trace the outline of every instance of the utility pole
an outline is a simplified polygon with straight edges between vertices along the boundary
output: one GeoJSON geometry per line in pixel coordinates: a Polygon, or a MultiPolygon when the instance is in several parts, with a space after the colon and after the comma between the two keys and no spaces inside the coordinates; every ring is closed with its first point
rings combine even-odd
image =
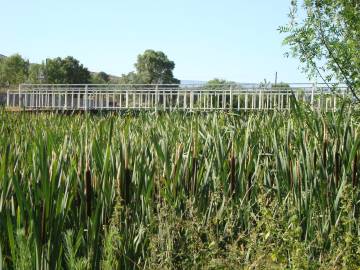
{"type": "Polygon", "coordinates": [[[276,70],[275,77],[275,87],[277,84],[277,72],[276,70]]]}

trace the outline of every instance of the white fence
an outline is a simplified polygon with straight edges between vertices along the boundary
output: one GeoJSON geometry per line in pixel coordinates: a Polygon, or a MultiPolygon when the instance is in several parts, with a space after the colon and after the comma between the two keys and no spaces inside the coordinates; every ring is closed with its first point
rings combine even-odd
{"type": "Polygon", "coordinates": [[[82,110],[86,111],[97,110],[187,110],[193,111],[206,110],[290,110],[293,97],[299,101],[308,103],[315,109],[329,111],[338,109],[338,99],[348,94],[346,87],[339,87],[331,90],[323,85],[307,84],[293,84],[286,88],[268,87],[263,87],[253,84],[241,84],[213,85],[209,86],[201,85],[108,85],[76,84],[72,85],[50,84],[22,84],[17,91],[8,91],[6,107],[21,110],[82,110]]]}

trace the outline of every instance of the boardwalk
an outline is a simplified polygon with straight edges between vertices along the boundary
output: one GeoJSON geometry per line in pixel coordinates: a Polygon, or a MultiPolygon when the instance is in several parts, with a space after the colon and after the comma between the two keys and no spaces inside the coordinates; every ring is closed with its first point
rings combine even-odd
{"type": "Polygon", "coordinates": [[[263,87],[253,84],[244,84],[214,85],[209,86],[201,85],[108,85],[78,84],[74,85],[54,84],[22,84],[17,91],[7,91],[6,107],[10,110],[21,111],[35,111],[39,110],[54,111],[60,111],[123,110],[180,110],[193,111],[236,110],[240,111],[261,110],[290,110],[294,98],[301,102],[309,103],[316,110],[333,111],[337,109],[339,98],[348,94],[346,88],[340,87],[335,90],[331,90],[323,85],[307,84],[294,84],[287,88],[263,87]]]}

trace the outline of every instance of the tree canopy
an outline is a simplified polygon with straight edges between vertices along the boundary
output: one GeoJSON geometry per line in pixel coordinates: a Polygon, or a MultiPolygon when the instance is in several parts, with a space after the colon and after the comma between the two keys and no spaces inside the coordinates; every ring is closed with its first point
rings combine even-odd
{"type": "MultiPolygon", "coordinates": [[[[29,61],[23,58],[18,54],[14,54],[14,55],[0,59],[0,87],[8,86],[12,86],[27,82],[34,83],[61,83],[66,84],[89,83],[91,78],[90,73],[78,60],[70,56],[63,59],[59,57],[53,59],[49,59],[41,64],[30,64],[29,61]]],[[[105,80],[109,77],[99,73],[100,78],[105,80]]]]}
{"type": "Polygon", "coordinates": [[[28,76],[29,68],[29,61],[22,58],[20,54],[16,54],[9,57],[3,58],[0,59],[0,86],[14,85],[25,82],[28,76]]]}
{"type": "Polygon", "coordinates": [[[137,73],[143,83],[152,84],[177,84],[180,82],[178,79],[174,78],[173,71],[175,67],[175,63],[169,59],[163,52],[159,51],[150,50],[146,50],[143,54],[138,55],[137,62],[135,66],[137,73]]]}
{"type": "Polygon", "coordinates": [[[138,55],[137,60],[135,64],[136,72],[131,72],[127,74],[123,74],[119,80],[120,83],[133,84],[179,84],[180,80],[176,79],[173,74],[173,71],[175,67],[175,63],[169,59],[163,52],[159,51],[150,50],[146,50],[143,54],[138,55]]]}
{"type": "Polygon", "coordinates": [[[279,28],[280,32],[288,34],[283,43],[290,45],[290,52],[293,56],[298,57],[303,65],[303,70],[311,77],[318,76],[326,83],[330,85],[332,81],[337,80],[346,84],[352,92],[356,99],[360,101],[358,97],[360,89],[360,2],[352,0],[304,0],[301,10],[296,0],[291,1],[290,21],[287,25],[279,28]],[[303,18],[303,11],[305,11],[305,18],[303,18]]]}
{"type": "Polygon", "coordinates": [[[91,78],[90,72],[76,59],[71,56],[69,56],[63,59],[59,57],[52,59],[47,59],[45,66],[45,74],[46,82],[49,83],[68,84],[72,84],[89,83],[91,78]]]}

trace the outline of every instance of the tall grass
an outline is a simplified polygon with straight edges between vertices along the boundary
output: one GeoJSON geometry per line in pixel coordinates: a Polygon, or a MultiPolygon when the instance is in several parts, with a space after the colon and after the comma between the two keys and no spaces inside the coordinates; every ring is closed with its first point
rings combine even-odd
{"type": "Polygon", "coordinates": [[[92,115],[18,114],[0,113],[0,268],[35,269],[169,269],[205,268],[210,269],[257,268],[263,266],[270,268],[354,268],[360,266],[359,217],[359,117],[349,110],[327,114],[322,114],[299,107],[291,113],[215,114],[155,114],[90,116],[92,115]]]}

